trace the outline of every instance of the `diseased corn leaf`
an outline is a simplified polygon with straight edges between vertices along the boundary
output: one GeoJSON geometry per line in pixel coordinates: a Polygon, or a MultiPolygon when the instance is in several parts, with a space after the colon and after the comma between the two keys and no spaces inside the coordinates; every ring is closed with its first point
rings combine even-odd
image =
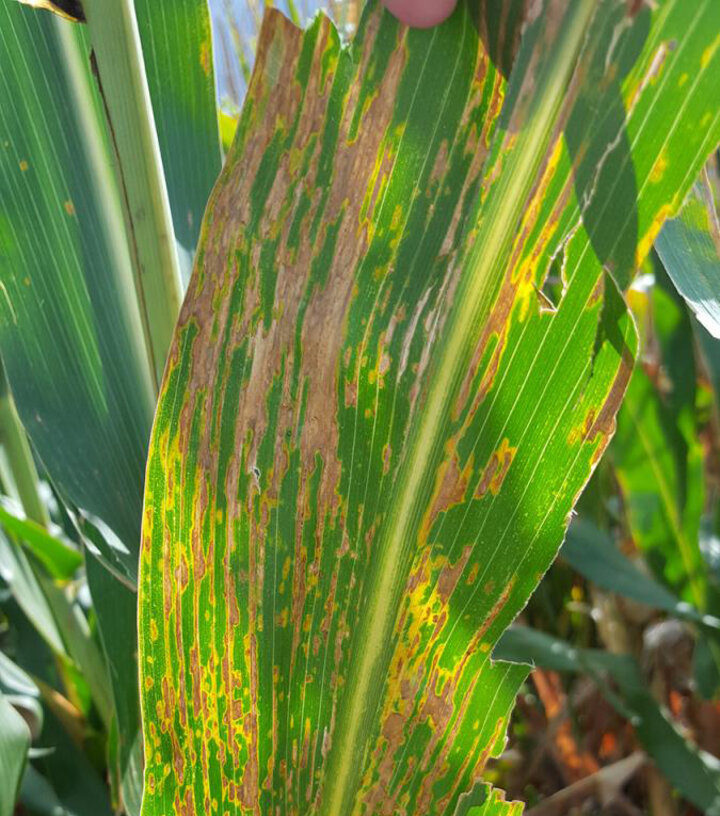
{"type": "Polygon", "coordinates": [[[479,786],[485,761],[503,748],[507,716],[525,670],[488,659],[494,643],[525,602],[560,546],[570,509],[607,443],[634,357],[635,331],[613,280],[627,281],[718,137],[719,60],[714,51],[697,67],[720,24],[719,6],[667,0],[653,12],[613,2],[551,3],[527,31],[508,85],[497,63],[515,36],[498,24],[499,3],[462,3],[448,22],[432,31],[408,31],[370,2],[349,49],[324,17],[303,34],[275,12],[267,16],[237,137],[208,208],[201,247],[177,330],[156,417],[148,464],[140,587],[140,654],[147,765],[143,812],[380,813],[454,813],[479,786]],[[550,272],[558,281],[540,293],[550,272]],[[679,78],[692,69],[690,88],[679,78]]]}
{"type": "Polygon", "coordinates": [[[189,269],[199,236],[202,217],[211,191],[221,169],[220,141],[216,102],[212,41],[208,0],[136,0],[135,7],[143,50],[148,83],[160,147],[176,237],[186,254],[185,265],[189,269]]]}
{"type": "MultiPolygon", "coordinates": [[[[265,3],[261,0],[219,0],[211,4],[217,47],[216,69],[220,104],[227,112],[238,112],[244,98],[254,63],[257,44],[265,3]]],[[[291,0],[278,0],[270,5],[286,14],[299,25],[307,25],[319,11],[328,14],[335,23],[341,34],[349,38],[354,33],[364,5],[362,0],[291,0]]],[[[526,0],[514,0],[522,8],[526,0]]]]}
{"type": "Polygon", "coordinates": [[[487,797],[482,804],[473,806],[466,810],[463,806],[465,802],[460,803],[456,812],[457,816],[462,816],[466,813],[470,816],[519,816],[523,811],[523,807],[522,803],[518,802],[507,803],[502,791],[495,789],[487,793],[487,797]]]}
{"type": "Polygon", "coordinates": [[[720,223],[711,185],[707,176],[703,175],[691,192],[679,216],[666,224],[654,245],[665,269],[675,285],[706,330],[715,338],[720,338],[720,223]]]}

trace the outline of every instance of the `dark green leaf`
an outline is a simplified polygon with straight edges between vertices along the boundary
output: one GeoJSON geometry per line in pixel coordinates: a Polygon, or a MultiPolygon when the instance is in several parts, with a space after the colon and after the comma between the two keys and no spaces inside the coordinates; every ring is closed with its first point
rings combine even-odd
{"type": "Polygon", "coordinates": [[[678,599],[674,594],[638,568],[618,550],[609,534],[587,521],[577,520],[570,527],[561,554],[575,570],[600,587],[646,605],[669,612],[676,617],[697,623],[720,633],[720,619],[702,613],[694,606],[678,599]]]}
{"type": "Polygon", "coordinates": [[[211,191],[221,168],[220,140],[216,104],[212,38],[207,0],[136,0],[135,5],[149,86],[176,236],[185,254],[184,266],[188,274],[199,236],[202,217],[211,191]]]}

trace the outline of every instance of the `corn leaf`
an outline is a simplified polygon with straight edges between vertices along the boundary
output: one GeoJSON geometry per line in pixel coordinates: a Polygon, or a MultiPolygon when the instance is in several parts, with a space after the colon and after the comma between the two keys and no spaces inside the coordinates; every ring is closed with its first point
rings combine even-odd
{"type": "Polygon", "coordinates": [[[692,190],[679,216],[666,224],[658,238],[655,247],[666,271],[701,323],[713,337],[720,338],[720,222],[711,184],[705,173],[692,190]]]}
{"type": "Polygon", "coordinates": [[[136,0],[135,5],[148,82],[172,213],[176,238],[187,254],[188,272],[200,232],[201,221],[208,198],[221,168],[220,136],[216,108],[212,41],[207,0],[136,0]]]}
{"type": "Polygon", "coordinates": [[[238,134],[206,214],[203,239],[166,371],[149,454],[140,585],[140,660],[147,757],[143,814],[207,811],[314,813],[452,813],[479,783],[485,761],[502,747],[509,708],[525,671],[488,659],[494,643],[520,609],[559,547],[571,507],[606,445],[632,362],[636,335],[609,271],[625,283],[717,139],[715,52],[697,68],[720,23],[720,9],[708,2],[692,6],[670,0],[653,12],[614,3],[548,4],[527,32],[507,85],[497,56],[513,34],[498,25],[498,4],[461,4],[449,22],[431,32],[407,31],[371,2],[349,49],[322,17],[304,35],[275,12],[267,16],[238,134]],[[559,291],[539,294],[551,266],[561,274],[559,291]],[[714,127],[699,135],[678,110],[714,127]],[[678,80],[692,69],[692,93],[678,80]],[[572,78],[591,77],[585,93],[572,78]]]}
{"type": "Polygon", "coordinates": [[[618,549],[609,534],[590,522],[581,519],[571,524],[560,554],[575,570],[597,586],[650,607],[663,610],[678,618],[686,620],[704,627],[716,637],[720,634],[720,619],[700,612],[695,606],[681,600],[664,586],[645,573],[618,549]]]}
{"type": "MultiPolygon", "coordinates": [[[[84,28],[11,1],[0,3],[0,350],[21,419],[51,479],[67,502],[104,521],[124,545],[108,564],[132,586],[136,581],[145,457],[153,407],[153,391],[118,195],[111,170],[111,149],[104,129],[102,108],[90,70],[89,49],[84,28]]],[[[120,728],[127,742],[119,759],[119,774],[126,776],[139,729],[137,684],[120,685],[115,681],[124,673],[132,676],[136,658],[136,625],[129,591],[113,580],[99,590],[90,582],[110,670],[115,708],[121,717],[120,728]],[[112,627],[112,641],[103,633],[112,627]]],[[[138,799],[137,789],[125,797],[138,799]]]]}
{"type": "MultiPolygon", "coordinates": [[[[38,744],[49,749],[47,754],[34,760],[32,764],[42,775],[50,786],[53,798],[59,799],[62,809],[58,812],[72,816],[111,816],[115,812],[109,800],[107,785],[86,754],[74,741],[55,712],[48,706],[45,711],[45,723],[38,744]]],[[[32,792],[23,787],[21,794],[21,801],[30,810],[30,805],[38,803],[31,800],[32,792]]]]}
{"type": "Polygon", "coordinates": [[[30,743],[30,731],[25,721],[18,711],[13,707],[4,694],[0,691],[0,816],[13,816],[15,800],[27,759],[27,753],[30,743]]]}
{"type": "Polygon", "coordinates": [[[611,449],[612,459],[624,500],[628,526],[633,538],[659,576],[684,599],[703,611],[709,610],[707,573],[699,544],[701,516],[704,506],[703,451],[695,421],[695,376],[692,327],[682,299],[661,281],[653,290],[652,314],[661,350],[659,359],[648,359],[647,367],[639,366],[634,373],[618,419],[618,430],[611,449]]]}
{"type": "Polygon", "coordinates": [[[50,603],[43,590],[42,584],[25,553],[7,538],[4,532],[0,529],[0,576],[4,585],[8,588],[27,617],[54,653],[58,655],[67,655],[65,644],[50,603]]]}
{"type": "Polygon", "coordinates": [[[17,539],[41,561],[53,578],[64,580],[71,579],[82,563],[82,554],[74,548],[60,536],[53,535],[40,525],[30,519],[22,517],[22,511],[11,502],[0,498],[0,524],[17,539]]]}
{"type": "Polygon", "coordinates": [[[41,460],[63,495],[76,505],[106,521],[129,549],[122,565],[129,579],[136,578],[144,460],[153,402],[147,362],[138,343],[140,318],[130,296],[134,290],[117,195],[113,184],[88,61],[88,51],[81,27],[10,1],[0,5],[0,350],[21,419],[41,460]]]}
{"type": "Polygon", "coordinates": [[[86,746],[80,744],[87,735],[82,723],[66,710],[65,705],[57,702],[55,689],[62,689],[62,694],[66,693],[75,678],[64,672],[58,673],[59,664],[32,625],[14,603],[3,603],[3,609],[17,642],[17,649],[13,655],[18,663],[10,665],[7,659],[0,661],[0,689],[33,696],[35,682],[42,689],[41,696],[43,703],[42,731],[32,739],[36,750],[25,770],[17,807],[20,812],[62,814],[66,816],[109,816],[114,812],[110,805],[106,780],[101,777],[86,752],[86,746]]]}

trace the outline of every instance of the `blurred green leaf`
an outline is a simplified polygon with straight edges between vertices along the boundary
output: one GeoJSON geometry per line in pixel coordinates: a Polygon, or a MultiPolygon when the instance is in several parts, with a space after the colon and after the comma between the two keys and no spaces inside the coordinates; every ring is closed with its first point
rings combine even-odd
{"type": "Polygon", "coordinates": [[[140,708],[138,682],[138,668],[136,650],[136,613],[137,597],[136,593],[117,581],[96,559],[89,557],[86,563],[89,585],[112,686],[117,722],[110,753],[111,773],[115,774],[122,787],[123,799],[130,815],[139,813],[142,790],[142,738],[140,732],[140,708]]]}
{"type": "MultiPolygon", "coordinates": [[[[83,751],[78,746],[63,727],[51,708],[47,707],[43,731],[37,742],[39,747],[53,749],[45,755],[32,760],[32,765],[45,779],[64,809],[64,816],[113,816],[113,810],[110,803],[106,784],[83,751]]],[[[38,791],[36,785],[29,793],[38,791]]],[[[45,795],[48,787],[43,786],[45,795]]]]}
{"type": "Polygon", "coordinates": [[[64,809],[62,803],[49,782],[30,762],[26,768],[23,776],[18,800],[23,809],[21,814],[29,816],[70,816],[68,811],[64,809]]]}
{"type": "Polygon", "coordinates": [[[31,733],[32,738],[36,738],[41,733],[43,722],[43,710],[39,699],[40,695],[39,690],[28,674],[7,657],[4,653],[0,650],[0,693],[4,694],[9,702],[22,711],[31,733]]]}
{"type": "Polygon", "coordinates": [[[92,731],[91,726],[77,719],[77,712],[68,711],[62,698],[56,698],[55,689],[61,691],[65,673],[58,674],[58,664],[48,646],[14,603],[7,603],[2,606],[12,627],[6,640],[14,646],[13,661],[0,657],[0,674],[7,679],[10,687],[33,697],[29,687],[40,686],[44,711],[42,731],[34,741],[32,757],[24,778],[20,796],[23,807],[31,814],[44,814],[59,803],[64,810],[51,812],[55,816],[108,816],[111,812],[106,785],[90,759],[92,731]]]}
{"type": "Polygon", "coordinates": [[[610,535],[586,520],[578,519],[571,524],[561,554],[575,570],[599,587],[646,605],[666,611],[678,618],[696,623],[720,633],[720,619],[701,612],[689,603],[682,601],[665,587],[643,572],[618,550],[610,535]]]}
{"type": "MultiPolygon", "coordinates": [[[[679,383],[666,398],[640,363],[634,373],[617,420],[617,432],[609,450],[625,503],[629,528],[637,545],[645,554],[650,564],[679,595],[702,611],[707,610],[708,592],[704,563],[699,546],[700,523],[704,500],[703,452],[693,424],[694,408],[694,377],[691,395],[683,394],[679,383]]],[[[688,323],[688,339],[684,366],[692,371],[692,340],[688,323]]],[[[674,305],[666,299],[663,304],[665,313],[674,305]]],[[[677,321],[688,319],[678,314],[677,321]]]]}
{"type": "Polygon", "coordinates": [[[0,692],[0,816],[12,816],[14,809],[17,794],[27,759],[27,753],[30,743],[30,731],[24,719],[10,703],[2,692],[0,692]]]}
{"type": "Polygon", "coordinates": [[[705,172],[689,195],[679,216],[666,224],[656,241],[655,248],[667,272],[699,321],[713,337],[720,338],[720,223],[711,185],[705,172]]]}
{"type": "Polygon", "coordinates": [[[11,660],[4,652],[0,651],[0,690],[7,694],[16,694],[31,697],[39,697],[39,691],[29,674],[11,660]]]}
{"type": "Polygon", "coordinates": [[[9,588],[21,609],[55,654],[68,656],[56,621],[44,591],[25,553],[9,541],[0,529],[0,577],[9,588]]]}
{"type": "Polygon", "coordinates": [[[77,605],[69,600],[62,588],[58,586],[37,566],[26,556],[16,543],[8,541],[0,531],[0,573],[10,588],[16,601],[56,655],[74,662],[88,684],[94,702],[105,723],[110,724],[112,705],[107,670],[99,649],[93,639],[85,617],[77,605]]]}
{"type": "Polygon", "coordinates": [[[50,534],[44,527],[29,519],[23,518],[22,510],[9,500],[0,497],[0,523],[33,553],[43,564],[53,578],[64,580],[71,579],[83,562],[82,554],[58,536],[50,534]]]}

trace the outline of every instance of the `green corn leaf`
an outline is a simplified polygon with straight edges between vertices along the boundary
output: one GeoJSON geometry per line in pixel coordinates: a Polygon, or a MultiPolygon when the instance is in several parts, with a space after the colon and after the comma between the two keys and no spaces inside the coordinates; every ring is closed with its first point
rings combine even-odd
{"type": "Polygon", "coordinates": [[[121,786],[124,806],[129,816],[139,813],[142,790],[142,741],[140,733],[140,717],[137,678],[136,636],[135,631],[137,597],[136,593],[120,582],[93,557],[87,557],[86,562],[87,576],[112,686],[116,720],[110,755],[111,772],[121,786]]]}
{"type": "MultiPolygon", "coordinates": [[[[102,108],[90,70],[89,49],[85,28],[11,2],[0,2],[0,349],[19,412],[34,447],[54,484],[69,504],[106,523],[123,546],[94,549],[131,586],[136,582],[145,459],[154,402],[150,361],[147,356],[118,195],[111,174],[111,148],[106,139],[102,108]]],[[[137,639],[134,606],[127,589],[115,581],[95,582],[96,573],[89,569],[90,590],[95,601],[110,674],[115,711],[124,740],[117,753],[128,802],[138,798],[133,752],[139,730],[136,666],[137,639]]]]}
{"type": "Polygon", "coordinates": [[[720,338],[720,222],[711,184],[705,173],[691,192],[679,216],[666,224],[656,242],[655,247],[666,271],[701,323],[713,337],[720,338]]]}
{"type": "Polygon", "coordinates": [[[67,681],[67,675],[58,676],[58,664],[45,643],[15,604],[10,603],[2,605],[17,645],[15,657],[19,665],[10,662],[3,656],[0,660],[0,689],[32,697],[37,694],[36,683],[42,689],[41,698],[44,704],[42,731],[33,739],[34,749],[31,753],[19,794],[20,812],[45,813],[49,816],[107,816],[113,812],[108,798],[106,781],[101,778],[86,752],[87,746],[77,744],[83,735],[77,732],[77,722],[70,722],[53,703],[53,690],[62,688],[67,681]]]}
{"type": "Polygon", "coordinates": [[[208,199],[221,167],[220,141],[216,102],[212,41],[207,0],[136,0],[135,7],[163,165],[177,241],[185,251],[188,272],[199,236],[202,217],[208,199]]]}
{"type": "Polygon", "coordinates": [[[513,626],[504,634],[495,651],[495,656],[504,660],[524,662],[530,660],[538,666],[556,671],[581,672],[589,674],[596,680],[599,688],[620,714],[630,720],[640,741],[659,769],[677,790],[704,813],[714,813],[720,806],[720,770],[717,759],[699,750],[682,736],[649,691],[647,682],[637,662],[629,655],[620,655],[589,649],[576,649],[566,642],[524,626],[513,626]]]}
{"type": "Polygon", "coordinates": [[[63,812],[62,803],[47,779],[38,772],[30,763],[26,768],[18,798],[18,802],[33,816],[56,816],[62,812],[64,816],[67,811],[63,812]]]}
{"type": "Polygon", "coordinates": [[[15,800],[27,759],[27,753],[30,743],[30,731],[23,718],[10,703],[2,692],[0,692],[0,816],[12,816],[15,809],[15,800]]]}
{"type": "Polygon", "coordinates": [[[699,544],[700,524],[704,503],[703,453],[694,420],[695,387],[691,325],[679,296],[671,297],[662,286],[656,286],[653,294],[655,301],[653,313],[662,351],[661,360],[668,381],[661,392],[661,378],[653,378],[641,365],[635,370],[619,416],[617,433],[611,448],[612,459],[625,503],[628,525],[636,544],[645,554],[652,567],[685,600],[706,612],[709,602],[706,570],[699,544]]]}
{"type": "Polygon", "coordinates": [[[0,524],[27,547],[44,565],[52,577],[66,580],[72,578],[83,561],[81,553],[61,538],[50,533],[43,527],[30,519],[23,518],[21,509],[15,507],[13,503],[0,498],[0,524]]]}
{"type": "Polygon", "coordinates": [[[49,602],[43,590],[41,583],[25,553],[10,541],[0,529],[0,576],[29,620],[55,654],[60,655],[67,655],[63,639],[49,602]]]}
{"type": "Polygon", "coordinates": [[[170,810],[345,814],[357,812],[451,813],[480,780],[485,760],[502,749],[507,715],[525,671],[488,660],[493,644],[523,605],[560,545],[572,505],[607,443],[633,359],[635,332],[611,276],[626,284],[668,215],[673,214],[720,133],[714,102],[720,89],[715,51],[697,68],[720,23],[720,7],[669,1],[633,15],[624,4],[583,2],[548,8],[527,31],[509,84],[498,69],[500,46],[514,39],[497,25],[498,4],[461,4],[449,22],[431,31],[407,31],[371,2],[349,49],[323,17],[303,35],[276,12],[265,18],[254,73],[235,141],[207,212],[200,251],[176,334],[156,416],[148,464],[140,590],[140,655],[146,750],[144,816],[170,810]],[[549,268],[558,273],[559,287],[540,296],[549,268]],[[590,77],[586,91],[570,81],[572,76],[590,77]]]}
{"type": "Polygon", "coordinates": [[[69,600],[64,591],[51,580],[42,568],[28,558],[17,543],[8,541],[0,530],[0,575],[8,586],[18,604],[56,655],[61,658],[72,660],[87,682],[101,718],[109,725],[112,705],[106,667],[100,651],[92,637],[85,617],[76,605],[69,600]]]}
{"type": "Polygon", "coordinates": [[[0,12],[0,350],[21,419],[52,480],[70,502],[103,519],[127,546],[126,569],[136,576],[144,460],[153,402],[148,365],[137,342],[142,335],[120,212],[98,114],[99,106],[89,74],[88,51],[81,27],[13,2],[2,2],[0,12]]]}
{"type": "Polygon", "coordinates": [[[39,692],[37,687],[29,675],[2,652],[0,652],[0,690],[6,694],[11,694],[34,698],[39,697],[39,692]]]}
{"type": "MultiPolygon", "coordinates": [[[[52,749],[46,754],[33,761],[33,765],[47,781],[54,795],[61,803],[63,816],[111,816],[115,812],[110,804],[105,780],[101,778],[88,757],[67,732],[53,710],[47,706],[44,727],[37,744],[42,747],[52,749]]],[[[21,792],[22,801],[26,801],[31,792],[24,788],[21,792]]]]}
{"type": "MultiPolygon", "coordinates": [[[[83,530],[91,540],[91,549],[129,586],[136,583],[145,456],[154,399],[148,355],[140,339],[143,335],[118,197],[110,173],[111,146],[104,135],[104,112],[89,70],[89,50],[85,30],[5,1],[0,8],[0,341],[0,346],[22,419],[47,470],[64,497],[82,510],[83,530]]],[[[139,28],[178,241],[191,253],[209,191],[220,167],[211,54],[205,2],[138,4],[139,28]]],[[[126,805],[132,813],[138,810],[139,705],[137,687],[135,597],[90,567],[89,579],[111,676],[120,737],[115,753],[126,805]]]]}
{"type": "Polygon", "coordinates": [[[577,572],[600,587],[646,605],[666,611],[676,617],[701,625],[716,636],[720,636],[720,619],[703,613],[689,603],[682,601],[665,587],[643,572],[618,550],[610,536],[595,525],[583,520],[573,522],[569,530],[561,554],[577,572]]]}
{"type": "Polygon", "coordinates": [[[42,731],[44,715],[41,703],[39,690],[29,675],[0,651],[0,695],[5,695],[5,699],[21,713],[30,731],[31,739],[36,739],[42,731]]]}

